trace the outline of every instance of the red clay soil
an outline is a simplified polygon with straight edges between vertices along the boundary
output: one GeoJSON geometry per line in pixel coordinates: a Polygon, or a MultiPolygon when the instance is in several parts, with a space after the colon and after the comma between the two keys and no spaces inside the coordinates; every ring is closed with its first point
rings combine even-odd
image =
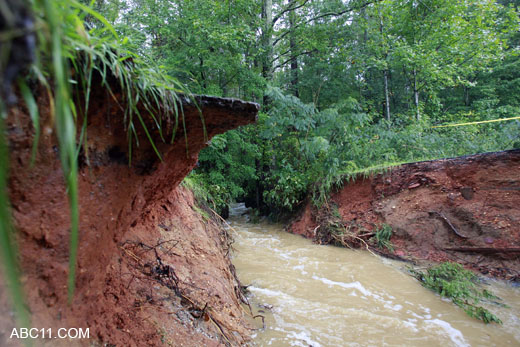
{"type": "MultiPolygon", "coordinates": [[[[391,225],[393,232],[391,239],[395,252],[383,251],[386,255],[412,261],[457,262],[482,274],[516,281],[520,281],[520,149],[502,152],[482,154],[464,157],[406,164],[366,179],[361,178],[347,184],[338,192],[331,196],[345,225],[356,225],[360,234],[374,232],[384,224],[391,225]]],[[[317,225],[315,217],[316,213],[310,206],[306,206],[299,219],[289,227],[289,231],[311,238],[315,237],[317,225]]],[[[374,246],[374,241],[367,241],[374,246]]]]}
{"type": "MultiPolygon", "coordinates": [[[[16,107],[11,110],[7,122],[11,163],[9,189],[23,272],[23,281],[35,328],[89,328],[90,340],[37,340],[36,345],[129,346],[201,346],[242,345],[248,338],[251,332],[239,300],[239,286],[227,254],[228,238],[219,224],[198,214],[192,193],[178,185],[196,163],[199,152],[213,135],[255,121],[258,105],[235,100],[204,97],[198,99],[204,118],[208,138],[204,137],[200,115],[195,106],[186,101],[184,106],[188,143],[187,150],[182,132],[178,133],[174,145],[163,144],[159,145],[164,161],[158,161],[142,130],[138,129],[141,146],[133,151],[132,168],[128,166],[128,143],[119,106],[100,89],[94,94],[88,121],[88,160],[83,152],[80,157],[79,189],[80,193],[80,236],[76,288],[73,304],[67,305],[67,288],[69,229],[69,207],[58,152],[57,141],[52,129],[45,96],[39,97],[43,128],[35,167],[30,168],[33,129],[25,107],[16,107]]],[[[0,346],[16,346],[21,342],[11,339],[12,315],[7,305],[5,289],[0,289],[0,346]]],[[[171,135],[171,127],[165,130],[166,139],[171,135]]]]}

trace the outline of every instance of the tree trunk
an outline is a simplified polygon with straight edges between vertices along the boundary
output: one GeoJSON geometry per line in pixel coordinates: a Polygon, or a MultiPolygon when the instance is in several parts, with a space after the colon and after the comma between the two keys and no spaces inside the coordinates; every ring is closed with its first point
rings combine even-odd
{"type": "MultiPolygon", "coordinates": [[[[389,73],[387,65],[383,71],[384,79],[384,87],[385,105],[385,109],[386,117],[387,121],[391,121],[390,104],[389,92],[388,79],[389,73]]],[[[381,37],[383,40],[384,34],[384,26],[383,19],[381,16],[380,21],[380,31],[381,37]]],[[[387,64],[387,62],[388,53],[386,50],[384,54],[384,59],[387,64]]]]}
{"type": "Polygon", "coordinates": [[[466,86],[462,87],[464,88],[464,105],[466,106],[470,106],[469,93],[469,88],[466,86]]]}
{"type": "Polygon", "coordinates": [[[205,92],[207,89],[207,83],[204,71],[204,61],[202,57],[202,56],[199,55],[200,74],[202,85],[205,92]]]}
{"type": "Polygon", "coordinates": [[[414,86],[413,84],[414,92],[414,102],[416,113],[416,117],[417,121],[419,121],[421,117],[420,113],[419,104],[419,92],[417,88],[417,72],[415,68],[413,70],[413,80],[414,86]]]}
{"type": "MultiPolygon", "coordinates": [[[[293,29],[295,25],[296,15],[294,11],[289,12],[289,24],[290,36],[289,38],[291,62],[290,67],[290,77],[291,89],[294,96],[299,97],[298,86],[298,64],[296,48],[296,39],[295,34],[293,29]]],[[[294,0],[289,0],[289,8],[296,1],[294,0]]]]}
{"type": "MultiPolygon", "coordinates": [[[[273,24],[272,7],[272,0],[263,0],[262,5],[262,18],[263,22],[261,40],[261,44],[264,51],[261,62],[262,66],[262,77],[269,83],[272,79],[272,69],[273,47],[272,28],[273,24]]],[[[267,108],[270,102],[268,96],[264,94],[263,99],[263,107],[267,108]]]]}
{"type": "Polygon", "coordinates": [[[391,120],[390,107],[389,89],[388,86],[388,69],[385,69],[384,72],[384,84],[385,104],[386,118],[389,122],[391,120]]]}
{"type": "MultiPolygon", "coordinates": [[[[255,200],[256,208],[260,208],[261,198],[261,192],[260,181],[258,178],[255,183],[255,200]]],[[[255,160],[255,162],[256,172],[261,173],[260,161],[257,157],[255,160]]]]}
{"type": "Polygon", "coordinates": [[[263,23],[261,41],[262,45],[264,49],[264,56],[262,60],[262,76],[269,82],[272,78],[272,59],[273,55],[272,38],[272,27],[273,23],[272,6],[272,0],[263,0],[262,7],[262,17],[263,23]]]}

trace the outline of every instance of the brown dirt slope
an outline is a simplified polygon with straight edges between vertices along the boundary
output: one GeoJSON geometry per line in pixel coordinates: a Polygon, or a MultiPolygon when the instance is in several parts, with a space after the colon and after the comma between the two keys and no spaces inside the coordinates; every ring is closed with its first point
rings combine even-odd
{"type": "MultiPolygon", "coordinates": [[[[30,161],[33,130],[25,107],[16,107],[11,110],[7,121],[11,163],[9,189],[15,224],[18,231],[23,277],[35,328],[90,328],[90,340],[38,340],[37,344],[49,345],[152,346],[194,346],[243,345],[250,333],[240,305],[234,271],[227,254],[228,240],[225,233],[217,223],[198,214],[191,193],[178,185],[196,163],[199,151],[207,144],[198,109],[186,100],[184,107],[188,144],[180,131],[173,145],[159,144],[164,161],[157,159],[142,130],[138,129],[140,147],[134,151],[132,168],[128,166],[128,144],[120,108],[100,89],[91,97],[93,101],[88,119],[88,157],[81,153],[79,181],[81,222],[76,294],[72,306],[67,305],[68,234],[70,225],[67,198],[60,165],[56,138],[51,129],[48,103],[43,94],[38,98],[42,111],[43,131],[35,167],[30,168],[30,161]]],[[[201,106],[208,137],[254,121],[259,105],[228,99],[201,97],[197,100],[201,106]]],[[[9,339],[12,325],[4,291],[0,290],[0,346],[18,345],[19,341],[9,339]]],[[[171,127],[165,130],[165,136],[171,136],[171,127]]]]}
{"type": "MultiPolygon", "coordinates": [[[[374,246],[373,233],[385,223],[391,226],[393,231],[391,241],[394,246],[394,252],[382,251],[387,255],[413,261],[453,261],[486,275],[515,280],[520,280],[520,149],[455,158],[406,164],[366,179],[361,178],[347,184],[331,198],[336,205],[344,225],[357,236],[362,235],[369,246],[374,246]]],[[[290,231],[309,237],[315,237],[317,225],[316,221],[317,213],[308,205],[298,220],[289,227],[290,231]]]]}

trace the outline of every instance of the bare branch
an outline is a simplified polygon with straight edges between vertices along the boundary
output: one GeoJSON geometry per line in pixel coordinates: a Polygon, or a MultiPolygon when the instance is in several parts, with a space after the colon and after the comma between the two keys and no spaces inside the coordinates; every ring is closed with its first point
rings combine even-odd
{"type": "MultiPolygon", "coordinates": [[[[281,53],[276,57],[271,60],[271,63],[273,63],[273,62],[278,60],[283,56],[289,53],[291,53],[291,49],[290,48],[285,51],[286,52],[281,53]]],[[[302,44],[304,41],[305,40],[301,40],[296,44],[298,45],[302,44]]]]}
{"type": "Polygon", "coordinates": [[[309,1],[310,0],[304,0],[301,4],[297,5],[293,5],[291,2],[288,7],[280,12],[280,13],[273,18],[271,25],[274,26],[277,21],[286,13],[292,11],[294,11],[306,5],[309,1]]]}
{"type": "Polygon", "coordinates": [[[273,69],[274,70],[275,70],[283,66],[292,61],[300,56],[305,55],[311,54],[318,51],[317,49],[313,49],[309,51],[304,51],[296,55],[289,58],[283,62],[276,65],[273,69]]]}
{"type": "Polygon", "coordinates": [[[292,29],[295,29],[301,26],[309,23],[313,21],[327,17],[338,17],[355,10],[360,10],[374,3],[379,2],[383,0],[372,0],[365,3],[358,7],[353,6],[337,12],[328,12],[321,14],[309,19],[306,21],[294,26],[291,30],[286,31],[273,41],[273,47],[286,36],[290,33],[292,29]]]}

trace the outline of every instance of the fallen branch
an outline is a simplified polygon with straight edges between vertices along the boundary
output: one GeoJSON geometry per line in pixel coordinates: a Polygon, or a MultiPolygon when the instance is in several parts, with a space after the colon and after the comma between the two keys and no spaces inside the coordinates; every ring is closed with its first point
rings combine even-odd
{"type": "Polygon", "coordinates": [[[236,229],[235,229],[221,216],[215,211],[212,208],[208,207],[207,208],[217,217],[233,231],[236,233],[237,233],[236,229]]]}
{"type": "Polygon", "coordinates": [[[471,253],[482,253],[486,254],[507,253],[520,253],[520,248],[503,248],[481,247],[451,247],[449,248],[444,248],[444,250],[471,253]]]}
{"type": "Polygon", "coordinates": [[[457,230],[444,214],[440,212],[432,211],[431,210],[430,214],[435,214],[437,215],[445,221],[445,222],[456,235],[462,238],[467,239],[468,237],[459,233],[457,230]]]}
{"type": "Polygon", "coordinates": [[[317,234],[317,230],[321,227],[320,226],[319,224],[318,227],[317,225],[315,229],[314,227],[313,234],[313,238],[315,239],[317,234]]]}

